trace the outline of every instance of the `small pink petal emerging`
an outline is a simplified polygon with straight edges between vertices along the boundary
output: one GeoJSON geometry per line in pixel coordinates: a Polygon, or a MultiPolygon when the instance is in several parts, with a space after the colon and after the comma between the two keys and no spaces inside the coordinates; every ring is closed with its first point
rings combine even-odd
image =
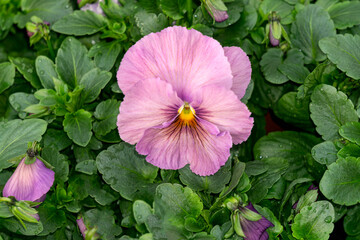
{"type": "Polygon", "coordinates": [[[183,27],[176,26],[169,27],[157,33],[152,33],[144,37],[129,49],[123,58],[117,74],[118,83],[125,96],[131,88],[138,82],[145,79],[154,78],[159,78],[171,84],[173,88],[181,99],[185,101],[191,101],[191,93],[198,88],[206,85],[215,84],[230,89],[232,85],[232,77],[230,65],[225,56],[224,51],[220,44],[215,40],[202,34],[194,29],[189,30],[183,27]]]}
{"type": "Polygon", "coordinates": [[[117,123],[120,136],[126,142],[133,144],[137,143],[143,135],[146,129],[156,126],[169,121],[177,115],[177,110],[181,107],[182,102],[172,88],[170,84],[157,78],[158,79],[148,79],[138,82],[126,95],[120,107],[120,112],[117,123]]]}
{"type": "Polygon", "coordinates": [[[144,135],[135,148],[140,154],[147,155],[146,160],[152,164],[163,169],[180,169],[189,163],[192,171],[197,174],[202,176],[211,175],[217,172],[221,166],[225,164],[230,154],[230,149],[232,145],[231,137],[228,132],[220,132],[216,126],[204,120],[198,118],[188,125],[184,125],[178,117],[173,121],[157,127],[151,128],[145,131],[144,135]]]}
{"type": "Polygon", "coordinates": [[[250,136],[253,125],[253,118],[250,117],[251,113],[246,107],[231,90],[227,90],[216,86],[208,86],[200,89],[195,96],[194,102],[192,104],[198,116],[214,124],[222,131],[227,131],[231,133],[233,144],[238,144],[246,140],[250,136]]]}
{"type": "Polygon", "coordinates": [[[224,47],[225,54],[228,59],[230,63],[233,77],[233,84],[231,90],[235,92],[235,93],[238,97],[240,99],[244,96],[251,79],[251,72],[252,72],[250,60],[246,54],[241,48],[237,47],[224,47]]]}
{"type": "Polygon", "coordinates": [[[84,239],[85,239],[86,235],[85,232],[87,229],[84,223],[83,218],[78,219],[76,220],[77,222],[78,227],[84,239]]]}
{"type": "Polygon", "coordinates": [[[18,166],[13,174],[7,182],[3,190],[3,196],[7,197],[14,196],[18,201],[22,200],[31,201],[35,201],[41,198],[45,194],[47,193],[53,184],[54,178],[55,173],[51,170],[46,167],[43,162],[37,159],[34,163],[30,164],[29,165],[25,164],[25,159],[23,159],[18,166]]]}

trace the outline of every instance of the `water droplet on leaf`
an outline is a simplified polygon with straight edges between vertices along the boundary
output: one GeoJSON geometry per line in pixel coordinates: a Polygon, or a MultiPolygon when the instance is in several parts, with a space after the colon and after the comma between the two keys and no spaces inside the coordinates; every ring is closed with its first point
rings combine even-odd
{"type": "Polygon", "coordinates": [[[332,221],[332,217],[331,216],[327,216],[324,220],[326,223],[330,223],[332,221]]]}

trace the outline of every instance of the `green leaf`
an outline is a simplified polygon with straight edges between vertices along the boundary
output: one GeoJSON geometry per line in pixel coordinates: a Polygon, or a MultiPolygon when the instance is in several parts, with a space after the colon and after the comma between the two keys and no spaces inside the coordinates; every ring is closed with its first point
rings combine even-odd
{"type": "Polygon", "coordinates": [[[283,51],[282,53],[281,49],[275,48],[271,48],[263,55],[260,63],[261,67],[261,71],[262,70],[267,81],[268,81],[275,84],[281,84],[287,82],[289,79],[283,74],[278,70],[278,68],[282,63],[283,51]]]}
{"type": "Polygon", "coordinates": [[[97,171],[96,162],[93,160],[85,160],[80,162],[76,165],[75,170],[82,173],[90,175],[95,174],[97,171]]]}
{"type": "Polygon", "coordinates": [[[113,240],[118,239],[114,237],[119,235],[123,232],[122,231],[121,227],[116,224],[115,221],[114,213],[112,210],[104,209],[101,210],[97,209],[91,209],[84,213],[84,222],[87,228],[87,229],[92,228],[97,228],[96,232],[101,235],[101,239],[106,240],[113,240]]]}
{"type": "Polygon", "coordinates": [[[57,208],[56,206],[47,202],[45,203],[40,205],[39,209],[38,207],[39,216],[43,225],[44,230],[38,235],[45,236],[54,232],[59,228],[63,226],[67,221],[66,216],[64,211],[57,208]]]}
{"type": "Polygon", "coordinates": [[[10,87],[14,83],[15,71],[15,67],[9,62],[5,62],[0,64],[0,94],[5,90],[10,87]]]}
{"type": "Polygon", "coordinates": [[[136,24],[140,30],[140,33],[144,36],[149,34],[152,32],[158,32],[168,26],[168,21],[165,15],[160,13],[161,14],[157,15],[153,13],[149,13],[142,11],[135,13],[135,20],[136,24]]]}
{"type": "Polygon", "coordinates": [[[33,236],[37,235],[43,231],[43,226],[41,222],[35,223],[33,223],[25,222],[26,229],[22,226],[17,218],[13,217],[12,218],[2,219],[1,222],[2,226],[4,227],[11,232],[27,236],[33,236]]]}
{"type": "Polygon", "coordinates": [[[308,69],[305,67],[301,65],[290,63],[288,64],[281,64],[278,68],[278,70],[292,81],[296,83],[302,84],[306,78],[310,73],[308,69]]]}
{"type": "Polygon", "coordinates": [[[59,78],[57,73],[55,69],[55,66],[52,60],[45,56],[38,56],[35,61],[35,65],[37,74],[39,77],[41,83],[44,88],[53,89],[55,88],[54,81],[53,83],[53,78],[59,78]]]}
{"type": "Polygon", "coordinates": [[[19,72],[23,75],[26,80],[30,82],[31,85],[35,88],[41,88],[41,83],[36,73],[34,62],[33,60],[26,58],[16,57],[18,58],[9,57],[9,59],[16,67],[19,72]]]}
{"type": "Polygon", "coordinates": [[[182,19],[184,14],[186,10],[184,7],[186,0],[159,0],[159,3],[160,7],[165,14],[169,17],[175,20],[177,20],[182,19]]]}
{"type": "Polygon", "coordinates": [[[280,16],[282,25],[283,24],[288,24],[292,22],[293,20],[293,16],[292,18],[291,13],[294,8],[294,6],[292,6],[285,1],[283,0],[265,0],[263,1],[262,1],[259,7],[259,10],[266,16],[272,12],[274,11],[280,16]]]}
{"type": "Polygon", "coordinates": [[[133,204],[133,211],[135,219],[138,224],[142,224],[147,222],[147,218],[151,215],[153,214],[153,210],[152,210],[150,205],[144,201],[140,200],[136,200],[133,204]]]}
{"type": "Polygon", "coordinates": [[[337,3],[331,6],[328,10],[329,13],[331,18],[334,22],[336,28],[339,29],[344,29],[360,24],[360,2],[344,1],[346,2],[337,3]]]}
{"type": "Polygon", "coordinates": [[[41,119],[31,119],[27,120],[13,120],[6,122],[0,122],[0,171],[5,168],[9,167],[13,164],[7,161],[12,158],[20,155],[26,153],[27,147],[28,142],[40,141],[42,136],[46,130],[47,126],[47,122],[41,119]]]}
{"type": "Polygon", "coordinates": [[[133,147],[125,143],[121,143],[117,145],[113,145],[106,150],[103,151],[97,156],[96,161],[97,167],[99,171],[103,176],[104,181],[109,184],[112,188],[120,193],[122,197],[129,200],[142,199],[146,196],[145,201],[152,197],[154,185],[153,182],[157,175],[158,168],[146,162],[144,157],[137,154],[133,147]]]}
{"type": "Polygon", "coordinates": [[[338,71],[335,66],[328,61],[324,61],[326,62],[320,64],[308,75],[304,81],[303,88],[302,90],[299,89],[298,97],[302,99],[307,96],[310,96],[314,88],[318,85],[322,83],[323,83],[331,85],[333,81],[333,79],[337,73],[338,71]]]}
{"type": "Polygon", "coordinates": [[[287,160],[282,158],[277,157],[275,158],[266,158],[261,161],[265,162],[268,166],[268,170],[264,173],[256,177],[256,179],[252,181],[251,186],[252,184],[251,188],[247,194],[248,194],[249,198],[252,203],[257,203],[264,199],[267,194],[269,189],[277,182],[286,171],[289,166],[289,164],[287,160]]]}
{"type": "Polygon", "coordinates": [[[339,138],[340,136],[338,132],[340,127],[347,122],[358,121],[358,117],[356,112],[352,103],[343,92],[337,91],[334,87],[327,85],[323,84],[316,87],[313,92],[311,96],[311,102],[310,106],[311,118],[315,124],[317,132],[321,135],[324,140],[333,140],[339,138]]]}
{"type": "Polygon", "coordinates": [[[317,0],[315,4],[327,10],[333,5],[337,3],[340,0],[317,0]]]}
{"type": "Polygon", "coordinates": [[[80,10],[76,10],[71,14],[65,16],[59,20],[52,26],[52,30],[56,32],[68,35],[82,36],[86,35],[90,35],[100,31],[106,26],[106,21],[104,17],[89,10],[84,11],[80,10]]]}
{"type": "Polygon", "coordinates": [[[342,126],[341,126],[339,131],[340,135],[346,139],[359,145],[360,145],[360,123],[358,122],[349,122],[342,126]]]}
{"type": "Polygon", "coordinates": [[[99,135],[105,135],[109,133],[112,130],[116,128],[116,125],[117,117],[119,113],[120,102],[114,99],[109,99],[107,100],[102,102],[98,104],[96,108],[94,113],[94,117],[99,121],[94,122],[93,127],[95,133],[99,135]]]}
{"type": "Polygon", "coordinates": [[[0,205],[0,218],[8,218],[14,216],[12,212],[10,211],[9,207],[5,202],[1,202],[0,205]]]}
{"type": "Polygon", "coordinates": [[[330,202],[326,201],[318,201],[311,204],[310,206],[302,208],[299,214],[296,215],[294,222],[291,228],[293,232],[293,236],[297,239],[318,240],[325,240],[329,239],[329,234],[333,231],[334,227],[333,223],[335,216],[334,208],[330,202]]]}
{"type": "Polygon", "coordinates": [[[71,139],[77,144],[84,147],[88,144],[91,138],[92,134],[91,113],[88,112],[82,109],[81,109],[74,113],[67,113],[63,122],[64,129],[70,139],[71,139]]]}
{"type": "Polygon", "coordinates": [[[178,184],[163,183],[156,188],[156,192],[153,206],[155,214],[147,219],[147,224],[153,234],[155,239],[182,239],[189,234],[189,231],[185,229],[185,219],[191,217],[197,219],[201,213],[203,206],[198,195],[191,190],[190,188],[186,187],[185,188],[178,184]],[[159,222],[152,221],[156,219],[159,222]]]}
{"type": "Polygon", "coordinates": [[[360,223],[359,225],[360,217],[360,205],[358,205],[353,208],[350,209],[347,213],[344,219],[344,224],[343,222],[345,232],[349,235],[353,236],[358,235],[360,234],[360,223]]]}
{"type": "Polygon", "coordinates": [[[328,166],[337,160],[338,157],[337,156],[338,149],[332,141],[327,141],[323,142],[314,146],[311,151],[313,157],[317,162],[321,164],[325,164],[328,166]]]}
{"type": "Polygon", "coordinates": [[[321,40],[319,44],[322,51],[327,54],[330,61],[337,65],[338,68],[346,73],[350,77],[356,79],[360,79],[360,50],[358,44],[360,40],[360,35],[355,35],[346,34],[344,35],[337,35],[333,37],[326,38],[321,40]]]}
{"type": "Polygon", "coordinates": [[[87,49],[76,39],[72,37],[67,37],[61,45],[56,58],[56,68],[59,75],[64,82],[74,88],[85,74],[91,70],[95,67],[93,62],[89,58],[87,53],[87,49]]]}
{"type": "Polygon", "coordinates": [[[255,160],[260,160],[270,158],[281,158],[286,159],[289,163],[289,167],[287,171],[284,176],[286,180],[293,180],[297,178],[304,177],[311,177],[304,167],[304,166],[311,154],[310,154],[312,147],[320,142],[320,139],[310,134],[298,132],[288,131],[281,132],[273,132],[259,139],[256,143],[254,147],[254,154],[255,160]]]}
{"type": "Polygon", "coordinates": [[[213,175],[204,177],[197,175],[190,170],[189,166],[185,166],[185,167],[179,170],[180,175],[179,177],[182,183],[186,185],[195,191],[205,191],[211,193],[218,193],[222,191],[227,183],[230,181],[231,175],[231,161],[227,161],[225,166],[221,167],[220,170],[213,175]]]}
{"type": "Polygon", "coordinates": [[[68,0],[39,0],[35,1],[31,0],[21,0],[21,9],[26,13],[17,15],[16,20],[20,28],[23,28],[27,22],[29,22],[32,16],[36,16],[40,18],[44,21],[48,21],[51,25],[59,19],[64,16],[72,12],[71,6],[68,0]]]}
{"type": "Polygon", "coordinates": [[[297,92],[288,92],[281,97],[276,104],[273,110],[274,110],[275,115],[286,122],[294,125],[301,128],[308,129],[313,127],[313,123],[310,119],[309,104],[310,99],[309,97],[302,99],[297,99],[297,92]]]}
{"type": "Polygon", "coordinates": [[[42,151],[42,155],[41,153],[42,158],[54,167],[53,171],[55,172],[55,182],[59,183],[63,183],[67,181],[68,180],[69,168],[69,164],[65,155],[61,154],[55,149],[48,145],[45,145],[44,149],[42,151]]]}
{"type": "Polygon", "coordinates": [[[81,96],[85,103],[89,103],[95,100],[99,95],[101,91],[106,85],[110,80],[112,75],[111,73],[106,71],[102,71],[98,68],[95,68],[83,75],[79,82],[79,85],[83,87],[82,95],[81,96]]]}
{"type": "Polygon", "coordinates": [[[33,94],[24,93],[20,92],[18,92],[11,94],[9,97],[9,101],[11,105],[18,113],[19,117],[24,119],[26,116],[26,112],[24,112],[24,109],[31,105],[36,104],[39,102],[34,96],[33,94]]]}
{"type": "Polygon", "coordinates": [[[48,129],[44,136],[43,140],[44,142],[44,146],[49,147],[51,147],[58,151],[59,151],[63,150],[68,147],[72,144],[72,141],[68,138],[67,134],[63,131],[62,130],[48,129]]]}
{"type": "Polygon", "coordinates": [[[356,144],[350,143],[339,150],[337,154],[338,158],[344,158],[344,159],[348,157],[360,157],[360,146],[356,144]]]}
{"type": "Polygon", "coordinates": [[[343,205],[350,206],[356,204],[360,202],[360,192],[358,191],[360,184],[360,158],[350,157],[345,158],[347,159],[340,158],[334,163],[330,165],[324,175],[320,182],[320,189],[324,196],[331,200],[335,203],[343,205]]]}
{"type": "Polygon", "coordinates": [[[103,42],[105,41],[95,44],[89,51],[89,56],[94,58],[95,65],[99,68],[103,70],[109,71],[114,65],[117,58],[122,48],[121,47],[120,43],[116,41],[108,42],[103,42]]]}
{"type": "Polygon", "coordinates": [[[291,30],[292,36],[291,40],[294,46],[295,47],[301,49],[305,56],[305,63],[312,63],[316,61],[321,61],[325,60],[326,56],[320,49],[318,44],[321,39],[327,37],[335,35],[336,31],[333,23],[329,15],[325,10],[320,7],[316,5],[311,4],[304,7],[296,16],[296,20],[292,26],[291,30]]]}

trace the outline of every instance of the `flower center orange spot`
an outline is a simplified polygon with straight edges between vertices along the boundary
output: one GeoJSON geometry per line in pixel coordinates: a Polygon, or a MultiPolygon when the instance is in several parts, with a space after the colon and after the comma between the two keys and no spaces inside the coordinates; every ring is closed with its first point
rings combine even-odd
{"type": "Polygon", "coordinates": [[[179,108],[178,112],[179,114],[179,118],[183,123],[188,124],[193,120],[195,119],[195,110],[190,106],[188,102],[186,102],[179,108]]]}

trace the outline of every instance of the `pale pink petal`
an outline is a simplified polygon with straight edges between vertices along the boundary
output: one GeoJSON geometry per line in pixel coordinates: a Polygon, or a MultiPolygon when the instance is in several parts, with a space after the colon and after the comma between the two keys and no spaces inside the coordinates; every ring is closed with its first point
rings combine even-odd
{"type": "Polygon", "coordinates": [[[253,118],[250,117],[251,113],[245,104],[240,101],[233,91],[215,86],[208,86],[200,89],[194,96],[194,100],[191,104],[195,110],[198,117],[210,122],[218,127],[222,131],[227,131],[231,134],[233,143],[238,144],[246,140],[250,136],[253,125],[253,118]]]}
{"type": "Polygon", "coordinates": [[[238,97],[240,99],[244,96],[251,79],[251,72],[252,72],[250,60],[246,54],[241,48],[237,47],[224,47],[225,54],[228,59],[230,63],[233,77],[233,84],[231,90],[235,92],[235,93],[238,97]]]}
{"type": "Polygon", "coordinates": [[[200,87],[211,84],[215,84],[230,89],[232,85],[232,77],[230,65],[222,47],[217,41],[209,37],[203,35],[199,32],[193,29],[189,30],[184,27],[174,26],[165,29],[157,33],[151,33],[140,40],[128,50],[123,58],[117,73],[117,77],[119,86],[122,91],[126,95],[133,86],[141,80],[151,78],[159,78],[170,83],[181,99],[189,102],[191,99],[191,92],[200,87]]]}
{"type": "Polygon", "coordinates": [[[186,164],[190,164],[190,169],[195,173],[202,176],[211,175],[217,172],[225,163],[230,155],[230,149],[232,145],[231,137],[228,132],[220,132],[216,126],[201,119],[196,118],[196,126],[181,125],[177,117],[175,120],[157,127],[151,128],[145,131],[144,135],[135,148],[140,154],[147,155],[146,160],[150,163],[163,169],[178,169],[183,168],[186,164]]]}
{"type": "Polygon", "coordinates": [[[123,140],[131,144],[137,143],[143,135],[145,130],[147,129],[169,121],[174,118],[177,114],[178,109],[182,106],[183,102],[180,100],[170,84],[157,78],[158,79],[146,79],[138,82],[132,90],[128,91],[120,107],[120,113],[118,116],[117,124],[120,136],[123,140]]]}
{"type": "Polygon", "coordinates": [[[3,190],[3,196],[7,197],[14,196],[18,201],[22,200],[31,201],[35,201],[39,199],[50,190],[51,186],[53,185],[55,173],[51,170],[46,167],[43,162],[37,159],[34,163],[29,165],[25,164],[24,159],[23,159],[18,166],[13,174],[7,182],[3,190]]]}

